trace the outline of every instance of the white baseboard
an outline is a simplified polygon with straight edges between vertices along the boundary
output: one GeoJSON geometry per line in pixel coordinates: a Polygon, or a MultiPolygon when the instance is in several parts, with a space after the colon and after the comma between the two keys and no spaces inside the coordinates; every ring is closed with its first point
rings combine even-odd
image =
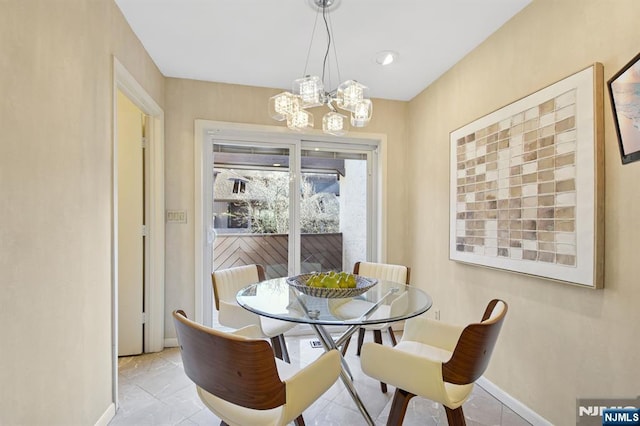
{"type": "Polygon", "coordinates": [[[114,418],[115,414],[115,404],[111,403],[106,410],[97,421],[94,426],[107,426],[110,421],[114,418]]]}
{"type": "Polygon", "coordinates": [[[164,341],[164,346],[165,348],[172,347],[178,347],[179,345],[177,339],[178,338],[165,338],[164,341]]]}
{"type": "Polygon", "coordinates": [[[547,420],[519,401],[488,380],[483,376],[476,381],[477,384],[521,417],[530,423],[535,426],[552,426],[552,423],[547,420]]]}

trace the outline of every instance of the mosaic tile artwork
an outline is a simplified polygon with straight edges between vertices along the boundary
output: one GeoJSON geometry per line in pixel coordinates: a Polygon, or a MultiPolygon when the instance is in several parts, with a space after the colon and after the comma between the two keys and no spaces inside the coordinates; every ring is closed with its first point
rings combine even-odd
{"type": "Polygon", "coordinates": [[[454,261],[534,276],[594,288],[602,288],[604,284],[604,193],[603,66],[597,63],[477,119],[450,132],[450,207],[449,258],[454,261]]]}
{"type": "Polygon", "coordinates": [[[460,137],[456,141],[456,203],[455,250],[485,256],[506,258],[531,262],[550,263],[574,268],[577,262],[576,215],[576,121],[576,89],[572,89],[528,109],[460,137]]]}

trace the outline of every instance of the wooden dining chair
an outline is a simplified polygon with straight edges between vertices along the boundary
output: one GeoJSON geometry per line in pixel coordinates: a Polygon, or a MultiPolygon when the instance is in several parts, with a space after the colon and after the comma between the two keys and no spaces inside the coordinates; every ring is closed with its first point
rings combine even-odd
{"type": "Polygon", "coordinates": [[[296,369],[292,365],[275,358],[269,343],[262,339],[245,337],[258,328],[254,325],[229,333],[205,327],[188,319],[183,310],[175,310],[173,316],[185,374],[196,384],[197,392],[204,405],[222,420],[221,426],[272,425],[286,425],[293,421],[296,426],[304,426],[303,412],[334,384],[340,373],[340,353],[335,350],[328,351],[302,369],[296,369]]]}
{"type": "MultiPolygon", "coordinates": [[[[386,280],[408,284],[410,283],[410,268],[403,265],[399,265],[364,262],[356,262],[354,266],[353,273],[357,275],[361,275],[366,277],[386,280]]],[[[390,338],[394,347],[397,343],[396,337],[390,324],[389,323],[370,325],[360,328],[358,338],[357,355],[360,355],[366,331],[371,330],[374,334],[374,341],[378,343],[382,343],[382,336],[381,331],[387,329],[390,338]]],[[[349,343],[348,341],[343,348],[343,354],[345,354],[349,343]]]]}
{"type": "MultiPolygon", "coordinates": [[[[356,262],[354,266],[353,273],[357,275],[373,278],[402,283],[409,284],[410,280],[410,269],[408,266],[367,262],[356,262]]],[[[357,355],[360,356],[362,347],[364,340],[366,331],[372,331],[374,342],[382,344],[382,330],[387,330],[392,343],[395,346],[397,342],[392,326],[388,323],[383,323],[364,326],[360,328],[358,332],[357,355]]],[[[350,338],[343,346],[342,351],[343,355],[345,355],[350,342],[350,338]]],[[[383,393],[387,393],[387,385],[381,381],[380,385],[383,393]]],[[[389,309],[388,305],[382,305],[379,310],[389,309]]]]}
{"type": "Polygon", "coordinates": [[[215,305],[219,313],[218,321],[221,325],[232,328],[240,328],[251,325],[257,326],[264,337],[270,339],[275,355],[289,363],[289,356],[285,340],[284,333],[294,327],[296,324],[259,316],[239,306],[236,300],[236,295],[238,291],[247,286],[265,280],[265,273],[263,265],[248,265],[219,270],[212,273],[212,281],[215,305]]]}
{"type": "Polygon", "coordinates": [[[372,377],[390,384],[396,387],[387,425],[401,425],[410,399],[415,396],[420,396],[444,405],[449,425],[462,426],[466,425],[462,406],[469,396],[477,379],[483,374],[486,369],[508,309],[507,303],[495,298],[487,306],[480,322],[461,327],[421,317],[415,317],[407,321],[401,341],[393,348],[374,343],[365,343],[362,348],[361,361],[363,372],[372,377]]]}

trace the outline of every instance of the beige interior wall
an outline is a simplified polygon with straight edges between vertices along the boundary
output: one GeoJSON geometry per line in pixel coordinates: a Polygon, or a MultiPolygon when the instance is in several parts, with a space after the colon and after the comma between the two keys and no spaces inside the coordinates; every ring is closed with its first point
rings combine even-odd
{"type": "MultiPolygon", "coordinates": [[[[184,309],[189,316],[194,314],[194,210],[194,156],[194,123],[196,119],[280,126],[284,124],[271,119],[268,114],[268,98],[280,91],[272,89],[169,78],[166,87],[166,183],[166,209],[187,209],[189,221],[185,224],[168,224],[166,228],[166,307],[165,334],[168,339],[176,335],[169,313],[176,308],[184,309]]],[[[362,130],[368,133],[383,133],[387,135],[389,172],[388,181],[388,219],[389,223],[387,249],[389,261],[399,262],[404,260],[406,228],[405,211],[407,189],[403,173],[405,157],[407,102],[374,100],[374,112],[372,122],[362,130]]],[[[318,108],[315,122],[321,123],[323,108],[318,108]]]]}
{"type": "Polygon", "coordinates": [[[112,54],[116,55],[161,106],[164,99],[163,78],[130,29],[112,0],[1,0],[0,8],[0,245],[0,363],[0,424],[94,424],[112,403],[111,316],[112,133],[113,105],[112,54]]]}
{"type": "Polygon", "coordinates": [[[441,310],[442,320],[462,323],[479,319],[485,303],[496,296],[509,302],[510,309],[487,374],[488,379],[554,424],[569,425],[575,422],[576,398],[585,397],[635,398],[638,394],[640,340],[638,336],[640,285],[637,271],[640,228],[636,222],[640,214],[640,162],[621,166],[609,100],[605,98],[606,204],[605,209],[605,290],[590,290],[531,277],[452,262],[448,259],[449,223],[449,132],[579,70],[597,61],[603,63],[605,82],[638,52],[640,4],[637,0],[536,0],[411,102],[409,108],[409,181],[420,182],[421,191],[409,196],[411,238],[407,248],[413,268],[412,281],[433,295],[435,309],[441,310]]]}

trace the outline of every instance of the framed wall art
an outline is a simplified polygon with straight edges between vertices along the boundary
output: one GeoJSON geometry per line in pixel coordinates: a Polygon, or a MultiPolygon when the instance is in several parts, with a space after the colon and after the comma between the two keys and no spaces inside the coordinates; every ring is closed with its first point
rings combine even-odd
{"type": "Polygon", "coordinates": [[[640,160],[640,52],[607,82],[608,87],[622,162],[624,164],[640,160]]]}
{"type": "Polygon", "coordinates": [[[601,288],[603,284],[603,202],[604,198],[603,165],[603,66],[597,63],[589,67],[457,129],[450,133],[450,260],[526,274],[591,288],[601,288]]]}

